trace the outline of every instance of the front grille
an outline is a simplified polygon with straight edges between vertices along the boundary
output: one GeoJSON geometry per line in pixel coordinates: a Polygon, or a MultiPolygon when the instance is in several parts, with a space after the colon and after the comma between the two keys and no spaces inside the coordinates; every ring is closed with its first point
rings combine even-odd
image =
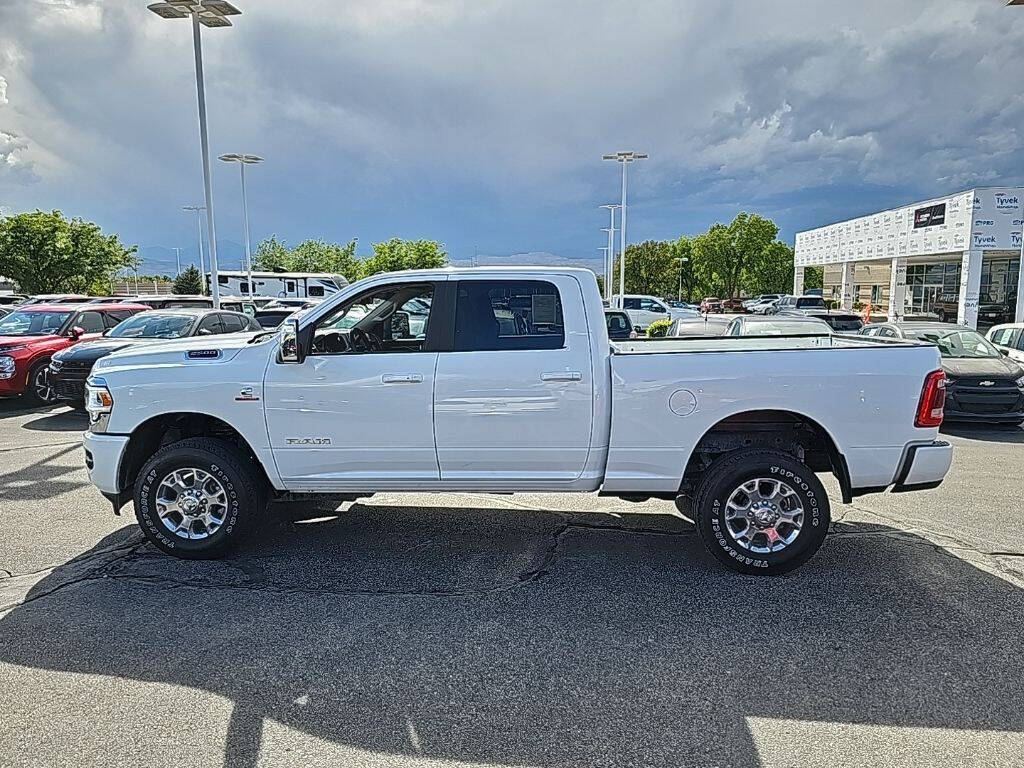
{"type": "Polygon", "coordinates": [[[980,415],[994,415],[1024,412],[1024,397],[1013,379],[1002,379],[978,377],[972,377],[968,379],[956,379],[951,381],[947,391],[950,402],[950,409],[965,413],[972,413],[980,415]],[[989,385],[983,387],[981,382],[993,382],[989,385]]]}
{"type": "Polygon", "coordinates": [[[51,380],[51,385],[54,391],[59,397],[69,399],[84,399],[85,393],[85,388],[84,381],[72,381],[61,379],[51,380]]]}

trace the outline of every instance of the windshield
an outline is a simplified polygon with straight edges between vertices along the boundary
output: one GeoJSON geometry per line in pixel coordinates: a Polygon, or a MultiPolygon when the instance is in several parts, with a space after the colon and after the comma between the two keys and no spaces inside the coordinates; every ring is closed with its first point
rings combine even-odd
{"type": "Polygon", "coordinates": [[[800,309],[815,308],[825,308],[826,306],[823,299],[819,297],[813,297],[809,298],[803,298],[797,299],[796,308],[800,309]]]}
{"type": "Polygon", "coordinates": [[[831,328],[825,322],[793,322],[778,320],[779,321],[748,323],[743,326],[743,336],[780,336],[785,335],[789,336],[808,335],[831,335],[831,328]]]}
{"type": "Polygon", "coordinates": [[[71,315],[71,311],[63,311],[35,312],[22,311],[9,314],[0,321],[0,336],[21,336],[52,335],[56,334],[71,315]]]}
{"type": "Polygon", "coordinates": [[[162,315],[150,312],[146,312],[135,316],[120,323],[107,335],[112,338],[162,338],[166,339],[181,338],[187,336],[196,318],[188,315],[162,315]]]}
{"type": "Polygon", "coordinates": [[[1001,353],[980,334],[972,330],[947,331],[931,329],[923,329],[907,334],[918,340],[936,344],[943,358],[1001,358],[1001,353]]]}

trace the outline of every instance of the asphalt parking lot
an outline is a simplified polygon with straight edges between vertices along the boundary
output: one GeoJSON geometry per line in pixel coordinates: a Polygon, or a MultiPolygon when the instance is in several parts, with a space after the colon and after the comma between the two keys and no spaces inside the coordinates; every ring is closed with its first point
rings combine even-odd
{"type": "Polygon", "coordinates": [[[943,487],[926,493],[864,497],[850,507],[833,502],[834,532],[814,560],[792,575],[769,579],[736,575],[717,566],[669,503],[633,505],[594,496],[380,495],[315,520],[299,520],[293,511],[228,561],[184,562],[160,555],[142,540],[129,509],[119,518],[87,482],[78,437],[85,420],[64,408],[30,411],[0,403],[0,766],[647,766],[1024,765],[1024,430],[950,430],[955,466],[943,487]]]}

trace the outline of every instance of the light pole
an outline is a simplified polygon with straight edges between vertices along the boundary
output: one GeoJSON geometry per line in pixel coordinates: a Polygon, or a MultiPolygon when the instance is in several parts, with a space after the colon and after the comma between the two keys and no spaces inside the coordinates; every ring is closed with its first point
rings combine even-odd
{"type": "Polygon", "coordinates": [[[610,250],[607,246],[597,248],[603,253],[603,258],[604,274],[603,279],[604,283],[603,290],[603,294],[602,298],[606,300],[610,300],[610,288],[608,284],[608,262],[610,250]]]}
{"type": "Polygon", "coordinates": [[[219,160],[230,163],[238,163],[240,170],[241,188],[244,224],[244,239],[247,270],[248,294],[250,298],[254,295],[252,269],[252,260],[250,242],[250,235],[245,182],[245,167],[249,164],[257,164],[263,162],[263,158],[255,155],[230,153],[219,156],[219,160]]]}
{"type": "Polygon", "coordinates": [[[620,302],[620,309],[624,303],[625,273],[626,231],[626,220],[627,208],[626,203],[627,181],[627,167],[629,163],[648,158],[647,153],[638,153],[634,151],[620,151],[613,154],[602,155],[602,160],[619,162],[622,167],[621,196],[620,247],[620,284],[619,288],[620,302]]]}
{"type": "Polygon", "coordinates": [[[182,206],[182,210],[190,212],[195,212],[197,216],[198,239],[200,267],[202,287],[202,294],[206,295],[206,288],[205,265],[203,249],[202,224],[202,212],[206,210],[205,206],[194,205],[189,206],[182,206]]]}
{"type": "Polygon", "coordinates": [[[181,269],[180,268],[180,248],[175,246],[176,262],[176,277],[180,276],[181,269]]]}
{"type": "Polygon", "coordinates": [[[207,212],[207,229],[211,271],[211,285],[214,308],[220,308],[217,252],[212,193],[204,79],[203,71],[200,26],[221,27],[232,26],[227,16],[241,14],[240,10],[225,0],[167,0],[149,5],[148,9],[165,19],[191,18],[192,23],[203,169],[205,201],[207,212]]]}
{"type": "MultiPolygon", "coordinates": [[[[1024,272],[1018,280],[1016,306],[1014,307],[1015,317],[1014,315],[1015,322],[1020,322],[1024,321],[1024,290],[1020,290],[1024,287],[1024,272]]],[[[1021,243],[1020,257],[1019,261],[1021,266],[1024,267],[1024,232],[1022,232],[1021,243]]],[[[1007,0],[1006,6],[1024,6],[1024,0],[1007,0]]]]}
{"type": "Polygon", "coordinates": [[[612,294],[612,286],[614,274],[614,246],[615,220],[615,210],[621,207],[618,205],[610,204],[599,207],[609,209],[610,217],[610,227],[602,230],[608,232],[608,245],[606,253],[607,257],[605,265],[605,298],[610,301],[612,294]]]}
{"type": "Polygon", "coordinates": [[[678,290],[677,301],[681,302],[682,281],[683,269],[683,265],[690,260],[686,257],[680,257],[679,262],[679,285],[678,290]]]}

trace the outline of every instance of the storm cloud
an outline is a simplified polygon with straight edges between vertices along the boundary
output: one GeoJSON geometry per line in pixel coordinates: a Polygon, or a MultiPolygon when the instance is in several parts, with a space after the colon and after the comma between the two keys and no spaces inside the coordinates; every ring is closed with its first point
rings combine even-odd
{"type": "MultiPolygon", "coordinates": [[[[631,239],[674,236],[752,208],[777,219],[788,238],[797,229],[971,186],[1024,183],[1021,138],[1024,13],[997,0],[862,2],[559,1],[357,0],[350,2],[237,0],[244,12],[233,28],[204,31],[212,150],[262,153],[268,161],[249,175],[253,236],[358,238],[364,244],[394,235],[440,239],[457,259],[543,250],[569,258],[595,257],[607,215],[596,207],[618,197],[617,167],[599,162],[601,153],[632,147],[652,155],[631,174],[631,239]]],[[[143,0],[0,0],[0,202],[15,210],[56,207],[91,218],[142,246],[194,247],[194,224],[179,207],[202,199],[189,23],[163,21],[147,11],[143,0]]],[[[217,167],[214,179],[219,237],[241,241],[238,181],[232,167],[217,167]]]]}

